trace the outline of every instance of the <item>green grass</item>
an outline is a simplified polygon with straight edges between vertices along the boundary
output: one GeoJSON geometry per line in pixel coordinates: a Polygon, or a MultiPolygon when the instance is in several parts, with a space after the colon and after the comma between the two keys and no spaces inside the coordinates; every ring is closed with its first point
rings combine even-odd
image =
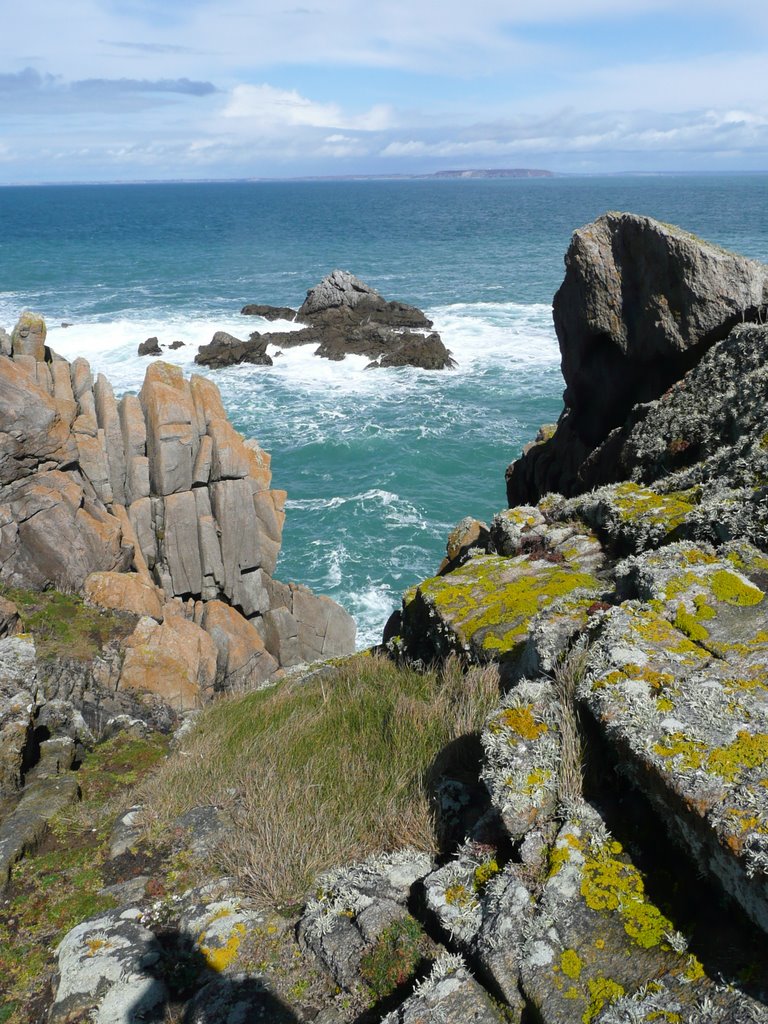
{"type": "Polygon", "coordinates": [[[374,1000],[381,1000],[391,995],[399,987],[411,981],[423,958],[432,951],[429,941],[421,925],[409,914],[385,928],[372,948],[362,957],[360,970],[361,976],[370,989],[374,1000]]]}
{"type": "MultiPolygon", "coordinates": [[[[219,868],[236,875],[249,894],[267,906],[290,906],[303,899],[318,871],[379,851],[411,846],[433,850],[435,841],[429,792],[436,759],[446,745],[465,736],[468,742],[452,745],[459,754],[477,750],[471,740],[498,697],[498,681],[494,670],[472,670],[465,676],[454,661],[441,671],[418,672],[397,666],[385,658],[358,655],[304,681],[283,684],[277,688],[221,700],[203,711],[196,728],[173,758],[139,790],[150,831],[166,829],[175,818],[194,806],[208,803],[229,808],[238,822],[219,851],[219,868]]],[[[469,770],[469,766],[441,764],[441,769],[469,770]]]]}
{"type": "Polygon", "coordinates": [[[39,658],[50,660],[67,657],[82,660],[91,660],[111,639],[127,637],[135,629],[136,617],[128,614],[101,610],[86,605],[81,597],[54,590],[35,591],[0,585],[0,596],[16,604],[24,631],[33,634],[39,658]]]}
{"type": "Polygon", "coordinates": [[[54,971],[54,947],[73,926],[115,905],[110,897],[98,894],[103,885],[102,871],[114,818],[130,786],[158,764],[166,755],[168,738],[156,735],[143,741],[121,734],[96,748],[86,759],[78,774],[83,797],[82,802],[58,815],[51,823],[51,830],[39,853],[24,858],[14,869],[11,886],[0,908],[0,1022],[26,1024],[29,1001],[44,987],[54,971]]]}

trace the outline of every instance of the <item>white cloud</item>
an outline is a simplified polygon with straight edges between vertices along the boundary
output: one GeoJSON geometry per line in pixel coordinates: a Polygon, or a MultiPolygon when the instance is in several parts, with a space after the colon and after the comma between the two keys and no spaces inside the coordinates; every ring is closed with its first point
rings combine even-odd
{"type": "Polygon", "coordinates": [[[374,106],[364,113],[356,115],[345,114],[338,104],[315,102],[301,95],[295,90],[278,89],[267,84],[255,85],[238,85],[232,90],[230,98],[222,113],[225,118],[249,119],[261,126],[333,128],[363,131],[379,131],[393,127],[393,116],[391,108],[383,105],[374,106]]]}

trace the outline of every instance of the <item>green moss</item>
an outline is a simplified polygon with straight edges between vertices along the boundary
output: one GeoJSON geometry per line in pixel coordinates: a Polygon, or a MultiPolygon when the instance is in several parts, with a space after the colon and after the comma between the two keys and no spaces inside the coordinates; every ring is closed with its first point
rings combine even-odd
{"type": "Polygon", "coordinates": [[[129,614],[97,609],[86,605],[81,597],[52,590],[40,592],[0,585],[0,595],[16,604],[24,631],[31,634],[35,642],[38,656],[50,661],[62,658],[90,660],[111,640],[124,638],[134,630],[137,618],[129,614]]]}
{"type": "Polygon", "coordinates": [[[419,923],[408,914],[385,928],[371,949],[363,956],[360,966],[361,975],[371,991],[374,1000],[379,1001],[391,995],[401,986],[408,983],[413,977],[429,946],[427,938],[419,923]]]}

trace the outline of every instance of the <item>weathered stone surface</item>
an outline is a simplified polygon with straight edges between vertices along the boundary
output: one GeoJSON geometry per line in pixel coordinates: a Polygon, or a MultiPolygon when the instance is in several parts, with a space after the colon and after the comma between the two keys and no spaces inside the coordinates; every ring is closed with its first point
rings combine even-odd
{"type": "Polygon", "coordinates": [[[562,370],[567,385],[564,402],[577,415],[577,432],[589,443],[595,444],[623,421],[631,405],[656,398],[693,364],[684,354],[724,338],[735,325],[755,316],[768,302],[768,267],[699,240],[685,231],[637,215],[609,213],[574,233],[566,258],[566,275],[552,306],[562,357],[562,370]]]}
{"type": "Polygon", "coordinates": [[[298,625],[301,660],[306,662],[344,656],[353,652],[355,648],[356,626],[353,618],[340,606],[326,596],[313,594],[302,587],[294,591],[291,611],[298,625]]]}
{"type": "Polygon", "coordinates": [[[258,316],[270,321],[281,319],[292,321],[296,318],[297,311],[289,307],[279,307],[261,304],[247,304],[241,310],[241,315],[258,316]]]}
{"type": "Polygon", "coordinates": [[[79,799],[79,787],[74,774],[44,775],[25,786],[18,804],[13,809],[0,823],[0,893],[6,887],[13,866],[24,854],[34,850],[44,837],[50,821],[65,808],[79,799]]]}
{"type": "Polygon", "coordinates": [[[202,569],[198,539],[198,515],[195,494],[191,489],[180,493],[168,495],[165,499],[165,523],[162,547],[170,573],[173,587],[173,595],[200,595],[202,590],[202,569]]]}
{"type": "Polygon", "coordinates": [[[362,955],[386,926],[406,914],[406,905],[413,885],[430,871],[433,862],[427,854],[412,850],[403,850],[391,854],[371,857],[362,862],[324,873],[318,877],[315,896],[308,901],[298,929],[299,946],[310,949],[328,968],[342,987],[351,987],[357,979],[362,955]]]}
{"type": "Polygon", "coordinates": [[[271,608],[264,614],[262,625],[265,646],[282,667],[288,668],[302,663],[302,652],[299,637],[299,626],[296,620],[286,607],[271,608]]]}
{"type": "Polygon", "coordinates": [[[137,351],[138,356],[152,356],[154,357],[163,355],[157,337],[151,337],[139,344],[137,351]]]}
{"type": "Polygon", "coordinates": [[[17,606],[11,601],[0,596],[0,639],[11,636],[20,631],[20,620],[17,606]]]}
{"type": "Polygon", "coordinates": [[[404,596],[402,634],[408,654],[428,662],[453,652],[480,662],[500,660],[511,666],[523,656],[531,620],[540,611],[556,601],[566,600],[579,606],[585,620],[589,608],[604,588],[597,577],[582,569],[579,561],[547,560],[546,555],[508,558],[495,555],[479,555],[446,576],[427,580],[404,596]]]}
{"type": "Polygon", "coordinates": [[[675,950],[674,926],[647,897],[642,876],[625,855],[620,844],[610,838],[595,812],[585,804],[579,816],[563,825],[550,857],[550,870],[533,924],[528,929],[521,957],[522,988],[541,1019],[554,1024],[575,1024],[598,1019],[599,1013],[619,999],[664,975],[701,976],[701,966],[694,958],[675,950]]]}
{"type": "Polygon", "coordinates": [[[128,516],[139,543],[141,552],[150,570],[154,566],[157,556],[157,543],[152,521],[152,502],[148,496],[134,501],[127,510],[128,516]]]}
{"type": "Polygon", "coordinates": [[[267,979],[242,974],[238,976],[217,978],[204,986],[193,998],[188,1005],[183,1018],[184,1024],[241,1024],[241,1022],[263,1020],[273,1024],[295,1024],[298,1018],[296,1014],[277,993],[271,990],[267,979]]]}
{"type": "Polygon", "coordinates": [[[163,956],[162,948],[151,931],[141,924],[139,911],[132,908],[124,911],[115,910],[80,924],[67,934],[57,949],[59,977],[55,998],[48,1020],[52,1024],[67,1024],[78,1016],[100,1024],[129,1024],[136,1021],[162,1021],[168,998],[167,986],[156,976],[163,956]]]}
{"type": "Polygon", "coordinates": [[[340,310],[354,312],[356,320],[370,319],[393,326],[428,328],[433,325],[420,310],[402,303],[386,301],[379,293],[347,271],[336,269],[326,276],[322,281],[307,292],[307,297],[297,313],[297,320],[312,323],[327,317],[329,312],[340,310]]]}
{"type": "MultiPolygon", "coordinates": [[[[622,478],[621,462],[633,459],[633,447],[624,445],[625,437],[645,415],[641,404],[659,399],[664,407],[667,389],[680,379],[739,323],[758,320],[768,303],[768,267],[722,250],[669,225],[628,214],[608,214],[575,233],[566,260],[566,277],[554,300],[554,314],[566,384],[565,409],[553,438],[531,449],[507,471],[509,505],[535,500],[548,491],[572,494],[622,478]]],[[[678,419],[679,432],[659,435],[659,441],[650,445],[662,459],[686,465],[697,459],[695,445],[689,445],[685,421],[678,419]],[[659,453],[658,443],[668,449],[659,453]]],[[[738,370],[725,356],[721,364],[722,381],[714,382],[714,393],[723,397],[738,370]]],[[[701,402],[691,426],[707,418],[707,402],[701,402]]],[[[647,434],[652,438],[660,424],[655,424],[647,434]]]]}
{"type": "Polygon", "coordinates": [[[166,616],[161,625],[149,617],[141,618],[134,632],[124,643],[125,659],[120,675],[119,685],[123,689],[158,695],[177,712],[197,708],[204,698],[214,691],[217,671],[217,654],[215,645],[209,634],[193,623],[180,616],[166,616]]]}
{"type": "Polygon", "coordinates": [[[496,1008],[487,993],[471,975],[460,957],[445,954],[435,965],[431,973],[414,994],[410,996],[396,1009],[383,1018],[382,1024],[441,1024],[446,1021],[473,1024],[500,1024],[505,1019],[496,1008]]]}
{"type": "Polygon", "coordinates": [[[489,718],[482,733],[482,741],[485,755],[481,775],[508,834],[514,840],[520,839],[542,819],[546,819],[556,811],[559,793],[559,770],[561,758],[560,725],[560,704],[552,684],[546,680],[532,682],[525,679],[513,689],[489,718]]]}
{"type": "Polygon", "coordinates": [[[16,791],[22,783],[25,751],[39,704],[35,647],[31,638],[25,636],[0,638],[0,800],[16,791]]]}
{"type": "Polygon", "coordinates": [[[181,368],[161,362],[149,365],[139,397],[145,417],[147,429],[147,451],[150,461],[150,480],[153,493],[162,496],[191,489],[193,467],[198,445],[198,436],[194,405],[189,383],[185,380],[181,368]]]}
{"type": "Polygon", "coordinates": [[[214,335],[210,344],[199,347],[195,359],[195,363],[216,369],[246,363],[260,365],[272,365],[272,358],[266,353],[267,339],[263,338],[256,332],[250,335],[250,339],[246,342],[236,338],[223,331],[218,331],[214,335]]]}
{"type": "Polygon", "coordinates": [[[104,431],[105,445],[113,500],[122,505],[126,503],[125,487],[126,463],[123,437],[117,404],[114,397],[113,389],[103,374],[99,374],[94,387],[94,398],[96,407],[97,421],[99,428],[104,431]]]}
{"type": "Polygon", "coordinates": [[[78,591],[91,571],[123,570],[130,564],[132,549],[122,544],[122,532],[119,521],[107,513],[100,504],[85,495],[80,474],[53,471],[39,473],[3,489],[0,507],[0,579],[16,585],[41,588],[51,584],[78,591]]]}
{"type": "Polygon", "coordinates": [[[12,354],[12,344],[11,337],[4,328],[0,328],[0,355],[10,357],[12,354]]]}
{"type": "Polygon", "coordinates": [[[250,690],[268,683],[278,668],[278,661],[270,654],[255,627],[232,608],[219,600],[205,602],[200,625],[210,634],[217,648],[216,688],[224,690],[250,690]]]}
{"type": "Polygon", "coordinates": [[[55,400],[24,374],[20,374],[14,361],[0,356],[0,502],[2,502],[2,486],[32,473],[45,464],[58,466],[73,465],[78,461],[77,448],[69,433],[69,423],[63,419],[55,400]]]}
{"type": "Polygon", "coordinates": [[[768,820],[768,704],[765,680],[768,669],[768,616],[765,592],[730,564],[691,546],[683,545],[639,559],[630,565],[641,597],[653,593],[653,607],[626,602],[605,616],[601,633],[590,652],[589,671],[579,695],[629,776],[655,806],[671,835],[683,845],[700,869],[715,879],[761,928],[768,931],[768,846],[760,823],[768,820]]]}
{"type": "Polygon", "coordinates": [[[26,310],[21,315],[11,334],[12,349],[14,356],[31,356],[37,361],[44,361],[46,357],[45,347],[46,335],[46,327],[42,316],[26,310]]]}
{"type": "Polygon", "coordinates": [[[97,572],[89,575],[85,581],[83,591],[86,602],[102,608],[129,612],[138,616],[149,616],[159,621],[162,617],[162,605],[157,588],[147,578],[135,573],[97,572]]]}
{"type": "MultiPolygon", "coordinates": [[[[451,354],[442,341],[439,334],[435,332],[425,335],[410,332],[392,333],[386,339],[388,345],[385,351],[367,367],[367,369],[412,366],[428,370],[438,370],[456,367],[456,363],[451,354]]],[[[321,347],[317,354],[324,354],[321,347]]]]}

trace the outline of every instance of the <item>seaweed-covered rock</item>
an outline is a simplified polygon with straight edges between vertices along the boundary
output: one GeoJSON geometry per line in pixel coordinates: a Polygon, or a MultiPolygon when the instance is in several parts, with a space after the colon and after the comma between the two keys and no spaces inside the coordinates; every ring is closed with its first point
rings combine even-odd
{"type": "Polygon", "coordinates": [[[215,369],[246,363],[260,365],[272,365],[272,358],[266,353],[267,341],[256,332],[252,333],[247,342],[240,340],[225,332],[219,331],[214,334],[211,344],[199,347],[195,359],[195,363],[215,369]]]}

